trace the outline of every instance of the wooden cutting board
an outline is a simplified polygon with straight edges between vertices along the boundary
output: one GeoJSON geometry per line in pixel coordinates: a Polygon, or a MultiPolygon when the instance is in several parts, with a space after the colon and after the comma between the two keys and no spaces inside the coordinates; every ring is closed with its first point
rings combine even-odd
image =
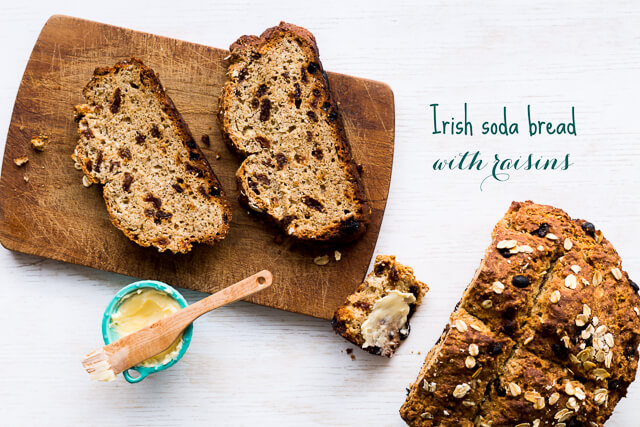
{"type": "MultiPolygon", "coordinates": [[[[394,148],[394,103],[392,90],[383,83],[328,72],[332,92],[340,106],[355,159],[364,166],[363,180],[373,211],[370,228],[360,241],[337,249],[343,254],[339,263],[333,259],[333,249],[310,249],[295,244],[270,227],[258,221],[238,204],[234,173],[241,162],[223,144],[215,114],[218,96],[225,77],[227,51],[65,16],[52,16],[45,25],[35,45],[20,85],[8,133],[0,182],[0,242],[8,249],[87,266],[140,278],[160,280],[176,286],[212,293],[262,269],[270,269],[274,275],[274,285],[268,290],[250,298],[251,302],[327,319],[331,318],[333,311],[364,278],[376,243],[388,195],[394,148]],[[162,254],[151,248],[143,248],[131,242],[110,223],[99,186],[85,188],[81,183],[82,173],[74,169],[71,156],[78,138],[71,107],[83,101],[81,91],[96,67],[110,65],[132,56],[139,57],[159,74],[165,88],[188,124],[197,142],[204,133],[210,135],[211,147],[201,146],[232,203],[233,219],[228,237],[214,246],[198,245],[187,255],[162,254]],[[31,136],[46,134],[50,142],[44,153],[35,152],[30,146],[31,136]],[[331,254],[331,262],[325,266],[314,265],[313,257],[331,254]],[[29,157],[28,165],[18,168],[13,159],[25,155],[29,157]]],[[[243,33],[261,33],[262,28],[247,28],[229,36],[229,44],[243,33]]]]}

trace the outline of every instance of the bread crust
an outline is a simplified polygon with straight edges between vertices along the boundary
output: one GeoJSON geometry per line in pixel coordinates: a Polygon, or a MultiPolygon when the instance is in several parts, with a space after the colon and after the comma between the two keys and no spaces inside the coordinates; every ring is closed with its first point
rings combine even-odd
{"type": "MultiPolygon", "coordinates": [[[[168,248],[174,252],[185,253],[190,251],[193,243],[202,243],[211,245],[225,238],[228,232],[232,216],[231,207],[217,177],[203,153],[196,143],[185,121],[171,99],[166,93],[156,73],[139,59],[133,57],[126,60],[121,61],[110,67],[99,67],[94,70],[93,76],[83,90],[84,97],[88,99],[93,85],[97,84],[100,77],[112,74],[116,74],[121,70],[132,66],[138,67],[145,84],[149,87],[161,106],[163,111],[168,115],[172,123],[176,128],[184,147],[189,154],[188,164],[192,166],[197,173],[202,173],[202,179],[206,182],[207,188],[215,187],[219,193],[214,199],[223,208],[223,226],[214,233],[189,240],[178,241],[178,248],[168,248]]],[[[161,242],[144,240],[126,228],[114,213],[112,208],[103,191],[103,196],[111,222],[131,240],[144,247],[155,246],[161,253],[168,247],[161,242]]],[[[78,146],[75,151],[76,160],[85,175],[93,184],[105,184],[88,168],[88,164],[82,155],[82,151],[78,146]]],[[[87,112],[87,105],[76,105],[75,110],[75,120],[79,123],[87,112]]],[[[81,138],[86,137],[85,131],[79,126],[77,130],[81,138]]]]}
{"type": "MultiPolygon", "coordinates": [[[[328,109],[335,115],[335,120],[331,123],[336,139],[336,149],[356,200],[360,208],[358,212],[346,221],[338,222],[318,230],[313,233],[287,233],[298,240],[314,242],[348,242],[359,238],[366,230],[371,212],[371,208],[367,200],[364,188],[345,133],[342,116],[334,100],[329,87],[329,82],[319,57],[319,51],[314,37],[307,29],[291,24],[282,22],[277,26],[267,29],[259,36],[248,35],[242,36],[230,46],[230,69],[235,64],[241,62],[249,50],[261,50],[268,49],[270,44],[277,43],[278,37],[287,33],[299,38],[311,48],[314,56],[309,60],[316,63],[320,69],[326,90],[326,97],[330,105],[328,109]]],[[[243,157],[251,156],[235,138],[232,130],[232,119],[228,113],[230,107],[233,103],[233,93],[237,83],[228,72],[228,79],[223,88],[219,101],[218,116],[221,126],[222,137],[232,151],[243,157]]],[[[269,214],[266,209],[255,209],[255,203],[246,193],[240,193],[239,200],[242,204],[269,222],[286,231],[289,224],[282,218],[277,218],[269,214]]],[[[242,167],[238,170],[237,181],[240,188],[246,187],[246,177],[241,174],[242,167]]]]}

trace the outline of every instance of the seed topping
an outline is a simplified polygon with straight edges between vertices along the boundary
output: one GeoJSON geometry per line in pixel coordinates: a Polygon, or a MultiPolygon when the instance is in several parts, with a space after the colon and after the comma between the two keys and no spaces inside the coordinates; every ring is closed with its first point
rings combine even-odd
{"type": "Polygon", "coordinates": [[[513,382],[510,382],[508,385],[508,390],[511,396],[516,397],[521,394],[521,390],[520,386],[513,382]]]}
{"type": "Polygon", "coordinates": [[[494,303],[490,300],[488,299],[483,301],[482,301],[481,305],[484,309],[488,309],[492,308],[493,304],[494,303]]]}
{"type": "Polygon", "coordinates": [[[477,356],[479,353],[479,347],[474,343],[473,343],[469,345],[468,351],[471,356],[477,356]]]}
{"type": "Polygon", "coordinates": [[[619,281],[620,280],[623,278],[622,274],[619,268],[615,267],[611,269],[611,272],[615,279],[619,281]]]}
{"type": "Polygon", "coordinates": [[[466,368],[471,369],[473,369],[476,365],[476,359],[472,356],[467,356],[465,360],[465,364],[466,368]]]}
{"type": "Polygon", "coordinates": [[[577,279],[575,275],[571,274],[565,278],[565,286],[570,289],[575,290],[577,286],[577,279]]]}
{"type": "Polygon", "coordinates": [[[471,388],[469,384],[465,383],[461,384],[458,384],[455,388],[453,392],[453,397],[456,398],[460,399],[464,397],[469,391],[471,388]]]}
{"type": "Polygon", "coordinates": [[[467,331],[467,324],[461,319],[457,319],[454,324],[454,327],[461,333],[463,333],[467,331]]]}
{"type": "Polygon", "coordinates": [[[497,249],[511,249],[517,246],[517,241],[515,240],[503,240],[497,243],[497,249]]]}
{"type": "Polygon", "coordinates": [[[505,288],[504,284],[498,281],[496,281],[492,283],[491,289],[492,291],[497,294],[502,294],[505,288]]]}

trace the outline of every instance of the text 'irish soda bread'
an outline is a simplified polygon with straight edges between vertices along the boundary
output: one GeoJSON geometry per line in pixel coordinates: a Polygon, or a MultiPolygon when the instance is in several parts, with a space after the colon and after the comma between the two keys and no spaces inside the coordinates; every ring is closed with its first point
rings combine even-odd
{"type": "Polygon", "coordinates": [[[494,229],[492,242],[473,280],[466,290],[441,338],[427,356],[425,363],[400,412],[404,420],[412,426],[588,426],[603,426],[635,377],[638,364],[638,344],[640,340],[640,298],[637,286],[621,268],[620,258],[612,246],[592,224],[583,220],[574,220],[559,209],[530,202],[514,203],[494,229]]]}
{"type": "Polygon", "coordinates": [[[75,107],[80,139],[73,156],[90,182],[103,184],[103,196],[113,224],[132,240],[142,246],[155,246],[159,251],[188,252],[194,242],[213,243],[224,238],[227,233],[231,216],[230,206],[212,169],[195,142],[187,126],[171,100],[166,94],[156,74],[139,60],[134,58],[109,67],[96,69],[92,78],[82,92],[87,103],[75,107]]]}
{"type": "Polygon", "coordinates": [[[305,29],[290,24],[283,23],[267,30],[260,36],[243,36],[232,45],[227,80],[219,100],[219,116],[223,136],[232,149],[246,158],[236,173],[241,194],[240,200],[252,210],[263,214],[290,235],[308,241],[346,241],[355,239],[365,231],[370,211],[359,175],[346,139],[341,117],[331,95],[313,35],[305,29]]]}
{"type": "Polygon", "coordinates": [[[394,256],[381,256],[376,257],[373,270],[355,292],[348,297],[346,303],[337,309],[332,320],[332,326],[336,332],[356,345],[371,353],[389,357],[393,355],[400,344],[401,340],[406,339],[410,331],[409,320],[421,302],[428,289],[427,285],[416,280],[412,269],[397,263],[394,256]]]}

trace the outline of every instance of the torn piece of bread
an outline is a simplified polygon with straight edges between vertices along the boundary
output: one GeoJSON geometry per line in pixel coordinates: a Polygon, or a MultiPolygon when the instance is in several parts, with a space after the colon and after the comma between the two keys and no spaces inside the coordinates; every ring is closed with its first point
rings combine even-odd
{"type": "Polygon", "coordinates": [[[368,275],[363,283],[348,297],[346,302],[336,310],[332,322],[335,332],[339,334],[356,345],[371,353],[388,357],[392,357],[402,340],[406,339],[410,331],[409,319],[421,303],[424,296],[428,290],[428,286],[416,279],[411,268],[397,263],[394,256],[386,256],[378,255],[375,261],[373,271],[368,275]]]}
{"type": "Polygon", "coordinates": [[[370,213],[370,208],[344,132],[342,120],[331,94],[313,35],[305,29],[291,24],[281,23],[259,36],[243,36],[231,46],[230,66],[219,102],[219,116],[223,136],[232,149],[246,158],[236,173],[241,193],[240,200],[252,210],[262,214],[277,224],[289,235],[308,241],[347,241],[355,239],[364,233],[370,213]]]}
{"type": "Polygon", "coordinates": [[[175,253],[187,253],[195,242],[211,244],[226,237],[231,219],[230,206],[212,169],[195,142],[186,124],[171,100],[166,94],[156,74],[138,59],[133,58],[108,67],[96,69],[92,78],[83,91],[87,103],[75,107],[80,139],[74,153],[75,159],[90,182],[103,184],[103,196],[113,224],[132,240],[142,246],[154,246],[161,252],[169,250],[175,253]]]}

